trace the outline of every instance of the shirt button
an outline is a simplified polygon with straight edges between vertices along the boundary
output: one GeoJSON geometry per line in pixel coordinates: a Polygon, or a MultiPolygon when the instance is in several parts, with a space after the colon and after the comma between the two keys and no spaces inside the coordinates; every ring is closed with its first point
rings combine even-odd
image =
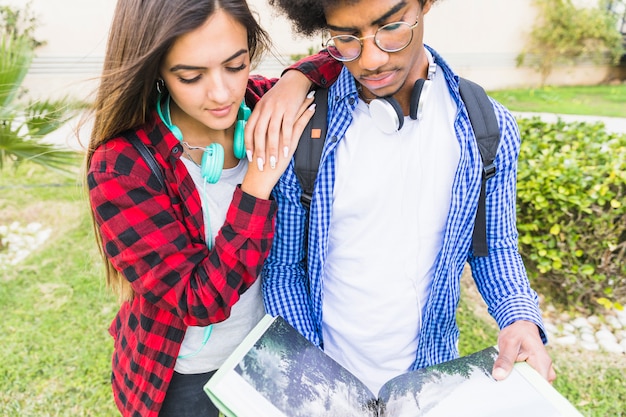
{"type": "Polygon", "coordinates": [[[355,101],[354,98],[350,97],[352,98],[349,98],[349,104],[352,105],[353,105],[355,101]]]}
{"type": "Polygon", "coordinates": [[[338,139],[337,136],[332,136],[331,141],[331,143],[333,143],[337,142],[338,139]]]}
{"type": "Polygon", "coordinates": [[[177,146],[173,148],[172,151],[173,154],[177,154],[180,150],[179,150],[178,146],[177,146]]]}

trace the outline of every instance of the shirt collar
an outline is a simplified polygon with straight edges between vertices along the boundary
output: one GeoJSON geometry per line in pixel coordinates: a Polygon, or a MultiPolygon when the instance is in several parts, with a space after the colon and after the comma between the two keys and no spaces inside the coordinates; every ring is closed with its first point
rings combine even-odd
{"type": "MultiPolygon", "coordinates": [[[[337,100],[343,100],[353,97],[351,98],[358,99],[358,94],[357,85],[355,79],[345,66],[344,66],[336,82],[331,87],[332,96],[337,100]]],[[[432,56],[439,69],[444,73],[445,78],[449,81],[456,91],[458,91],[458,75],[454,74],[454,73],[445,61],[437,52],[428,45],[424,45],[425,49],[432,54],[432,56]]]]}
{"type": "Polygon", "coordinates": [[[331,87],[333,95],[338,100],[343,100],[351,97],[357,100],[358,94],[357,85],[355,79],[346,67],[343,68],[335,84],[331,87]]]}
{"type": "Polygon", "coordinates": [[[152,113],[152,122],[149,122],[146,127],[146,131],[151,143],[157,151],[164,156],[173,156],[179,158],[182,154],[182,145],[180,142],[163,122],[155,109],[152,113]]]}

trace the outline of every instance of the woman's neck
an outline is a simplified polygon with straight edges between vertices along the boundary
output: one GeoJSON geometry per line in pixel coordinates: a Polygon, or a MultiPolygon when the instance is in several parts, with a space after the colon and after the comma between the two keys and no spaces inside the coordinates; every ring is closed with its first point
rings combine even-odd
{"type": "Polygon", "coordinates": [[[172,123],[178,127],[182,133],[183,137],[182,141],[185,148],[185,152],[186,156],[199,165],[200,165],[205,148],[213,143],[219,143],[224,149],[224,168],[234,168],[240,162],[234,155],[233,147],[234,135],[234,125],[225,130],[213,130],[182,112],[179,108],[172,103],[170,116],[172,123]]]}

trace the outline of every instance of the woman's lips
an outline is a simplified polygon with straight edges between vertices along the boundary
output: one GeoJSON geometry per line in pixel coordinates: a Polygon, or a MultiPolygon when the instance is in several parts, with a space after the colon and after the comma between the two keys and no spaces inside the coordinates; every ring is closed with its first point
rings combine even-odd
{"type": "Polygon", "coordinates": [[[219,118],[228,116],[230,113],[232,107],[231,105],[219,108],[211,109],[208,110],[210,114],[211,114],[215,117],[219,118]]]}

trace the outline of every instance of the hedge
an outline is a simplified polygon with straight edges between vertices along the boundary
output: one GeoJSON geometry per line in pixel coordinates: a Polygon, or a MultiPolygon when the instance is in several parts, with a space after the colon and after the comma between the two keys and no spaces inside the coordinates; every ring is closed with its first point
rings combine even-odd
{"type": "Polygon", "coordinates": [[[619,307],[618,301],[626,298],[626,135],[606,132],[603,123],[566,123],[559,119],[556,123],[546,123],[537,118],[525,119],[519,118],[518,123],[522,139],[519,159],[517,207],[520,252],[526,264],[532,284],[549,298],[566,306],[590,308],[608,304],[619,307]]]}

